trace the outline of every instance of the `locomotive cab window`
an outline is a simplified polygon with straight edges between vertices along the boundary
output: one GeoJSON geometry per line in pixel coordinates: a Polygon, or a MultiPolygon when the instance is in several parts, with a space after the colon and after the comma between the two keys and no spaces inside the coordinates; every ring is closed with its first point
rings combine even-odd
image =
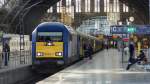
{"type": "Polygon", "coordinates": [[[38,32],[37,41],[40,42],[45,42],[49,41],[56,42],[62,42],[62,38],[63,40],[62,36],[62,32],[38,32]]]}

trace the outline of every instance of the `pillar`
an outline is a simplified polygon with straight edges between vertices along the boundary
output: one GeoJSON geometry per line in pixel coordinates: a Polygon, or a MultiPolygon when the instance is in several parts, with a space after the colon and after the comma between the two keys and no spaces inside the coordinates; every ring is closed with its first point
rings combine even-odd
{"type": "Polygon", "coordinates": [[[53,21],[55,21],[53,22],[57,21],[57,16],[58,18],[57,13],[57,5],[56,3],[53,7],[52,11],[53,9],[52,17],[53,15],[52,20],[53,21]]]}
{"type": "Polygon", "coordinates": [[[104,13],[104,0],[100,0],[100,12],[103,13],[104,13]]]}

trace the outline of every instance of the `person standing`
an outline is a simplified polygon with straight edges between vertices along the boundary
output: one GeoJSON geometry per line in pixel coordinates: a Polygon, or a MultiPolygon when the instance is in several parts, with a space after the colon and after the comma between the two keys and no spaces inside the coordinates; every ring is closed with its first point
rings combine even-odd
{"type": "Polygon", "coordinates": [[[105,49],[107,49],[107,51],[109,47],[108,44],[108,39],[107,39],[104,41],[105,45],[105,49]]]}
{"type": "Polygon", "coordinates": [[[132,40],[129,45],[129,52],[130,56],[129,57],[129,62],[132,62],[134,59],[134,53],[135,49],[134,42],[132,40]]]}
{"type": "Polygon", "coordinates": [[[89,59],[92,59],[93,48],[91,44],[89,44],[88,47],[89,59]]]}
{"type": "Polygon", "coordinates": [[[84,43],[83,47],[84,51],[84,55],[85,57],[89,57],[89,59],[92,59],[93,48],[90,43],[84,43]]]}
{"type": "Polygon", "coordinates": [[[4,64],[6,67],[8,64],[10,52],[10,47],[7,42],[4,44],[3,50],[3,54],[4,64]]]}
{"type": "Polygon", "coordinates": [[[128,63],[126,70],[128,70],[130,67],[135,61],[134,57],[134,53],[135,49],[133,41],[131,41],[129,45],[129,55],[130,53],[128,63]]]}

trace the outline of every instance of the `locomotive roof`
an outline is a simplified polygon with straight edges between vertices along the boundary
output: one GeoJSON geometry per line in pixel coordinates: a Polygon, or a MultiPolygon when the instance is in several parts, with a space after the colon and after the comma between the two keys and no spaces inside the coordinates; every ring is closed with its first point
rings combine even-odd
{"type": "Polygon", "coordinates": [[[66,31],[66,30],[72,34],[76,34],[76,31],[71,27],[67,26],[62,23],[58,22],[44,22],[40,24],[36,27],[36,29],[44,32],[45,31],[50,31],[48,30],[53,31],[63,31],[61,30],[65,31],[66,31]],[[51,28],[50,29],[50,27],[51,27],[51,28]]]}

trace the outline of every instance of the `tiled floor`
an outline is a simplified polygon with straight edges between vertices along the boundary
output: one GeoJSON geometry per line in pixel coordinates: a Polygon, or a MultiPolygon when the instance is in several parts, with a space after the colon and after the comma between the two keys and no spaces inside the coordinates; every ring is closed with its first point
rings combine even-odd
{"type": "Polygon", "coordinates": [[[134,65],[130,71],[127,71],[125,70],[126,64],[122,64],[122,58],[121,53],[114,49],[110,49],[107,51],[108,50],[104,50],[94,55],[93,59],[92,60],[86,59],[75,64],[70,67],[67,68],[55,74],[50,77],[47,78],[42,81],[41,81],[36,84],[150,84],[150,74],[149,72],[139,71],[135,69],[134,71],[134,65]]]}

